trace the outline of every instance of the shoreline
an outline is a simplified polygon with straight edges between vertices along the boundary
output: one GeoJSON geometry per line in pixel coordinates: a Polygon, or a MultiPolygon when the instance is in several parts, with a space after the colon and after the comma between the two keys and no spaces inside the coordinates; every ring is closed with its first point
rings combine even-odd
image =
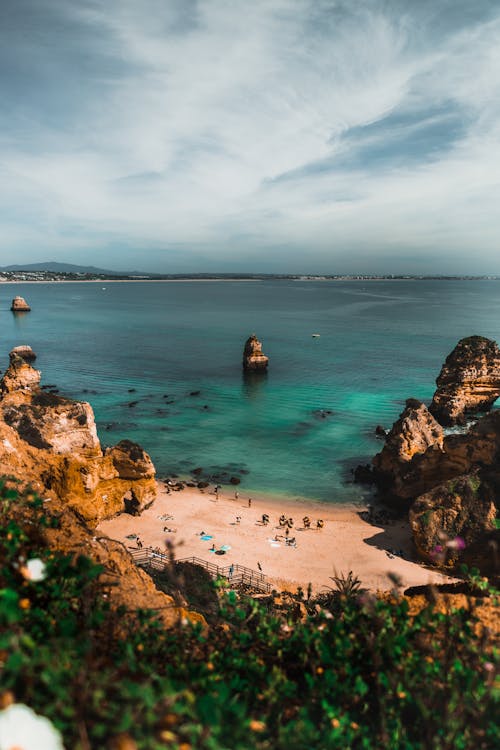
{"type": "Polygon", "coordinates": [[[237,563],[258,571],[258,566],[274,588],[294,590],[300,585],[305,591],[310,583],[315,594],[320,593],[333,584],[330,577],[351,571],[360,578],[363,586],[373,590],[387,591],[395,586],[389,575],[398,575],[403,588],[431,583],[441,583],[453,580],[448,576],[427,567],[416,558],[408,522],[402,519],[386,524],[372,524],[363,518],[363,508],[350,505],[327,505],[316,502],[293,502],[235,490],[239,497],[225,489],[216,500],[214,492],[192,488],[168,492],[159,483],[157,500],[138,517],[123,513],[100,523],[97,528],[98,533],[119,541],[129,548],[135,548],[137,543],[126,536],[137,533],[144,547],[166,549],[166,543],[174,545],[176,559],[197,557],[205,561],[225,566],[237,563]],[[278,517],[282,514],[295,520],[288,538],[295,537],[296,547],[285,544],[285,530],[279,526],[278,517]],[[304,529],[302,517],[308,515],[312,528],[304,529]],[[217,550],[228,548],[222,556],[210,551],[212,545],[217,550]],[[268,525],[262,524],[262,516],[265,512],[271,517],[268,525]],[[320,530],[315,528],[317,519],[323,519],[324,527],[320,530]],[[210,539],[201,540],[201,531],[210,539]]]}
{"type": "Polygon", "coordinates": [[[439,282],[458,281],[482,281],[499,282],[500,278],[492,278],[474,277],[468,278],[456,277],[444,278],[434,277],[412,278],[326,278],[322,277],[314,278],[286,278],[281,277],[257,278],[236,277],[232,278],[215,277],[207,278],[131,278],[71,279],[8,280],[0,278],[0,285],[27,284],[72,284],[127,283],[156,283],[221,282],[246,282],[253,283],[258,282],[275,281],[301,282],[337,282],[341,283],[352,282],[360,283],[393,282],[416,282],[435,281],[439,282]]]}

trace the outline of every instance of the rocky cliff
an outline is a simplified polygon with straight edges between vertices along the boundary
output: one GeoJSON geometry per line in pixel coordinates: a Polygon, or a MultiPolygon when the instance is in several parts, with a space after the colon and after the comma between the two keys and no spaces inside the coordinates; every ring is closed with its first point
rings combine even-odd
{"type": "Polygon", "coordinates": [[[390,432],[383,450],[373,458],[374,476],[377,484],[387,498],[397,502],[411,500],[449,479],[487,467],[496,466],[500,452],[500,412],[494,412],[480,420],[465,433],[446,435],[423,404],[416,409],[411,399],[390,432]]]}
{"type": "Polygon", "coordinates": [[[97,433],[91,404],[71,400],[45,391],[40,387],[41,373],[14,350],[10,353],[10,363],[0,383],[0,464],[3,472],[29,483],[43,496],[57,498],[72,508],[88,523],[94,524],[123,510],[138,512],[149,505],[156,497],[155,470],[149,457],[138,445],[124,440],[114,448],[103,451],[97,433]]]}
{"type": "Polygon", "coordinates": [[[409,516],[414,540],[421,556],[433,562],[438,562],[449,565],[457,562],[461,552],[480,540],[484,534],[493,531],[496,514],[494,495],[490,486],[477,475],[469,474],[454,479],[442,484],[416,499],[411,508],[409,516]]]}
{"type": "Polygon", "coordinates": [[[245,344],[243,356],[243,368],[247,371],[266,370],[268,366],[269,360],[267,356],[262,353],[262,344],[253,333],[247,340],[245,344]]]}
{"type": "Polygon", "coordinates": [[[375,481],[383,499],[404,508],[408,508],[415,544],[421,555],[438,563],[453,563],[459,559],[461,550],[452,546],[458,537],[466,546],[461,559],[480,562],[484,570],[498,572],[498,539],[493,528],[500,497],[500,411],[494,411],[476,420],[467,430],[453,434],[445,432],[442,425],[461,423],[470,412],[489,408],[500,393],[500,351],[495,342],[476,336],[461,340],[447,359],[437,380],[438,387],[429,410],[423,403],[409,398],[402,413],[389,432],[383,449],[372,460],[373,471],[368,478],[375,481]],[[486,539],[488,553],[478,556],[470,550],[479,550],[486,539]],[[444,554],[443,559],[432,555],[439,546],[444,554]]]}
{"type": "Polygon", "coordinates": [[[480,336],[471,336],[460,341],[447,358],[436,381],[437,387],[429,410],[442,425],[464,424],[467,414],[488,409],[500,395],[500,351],[496,342],[480,336]]]}

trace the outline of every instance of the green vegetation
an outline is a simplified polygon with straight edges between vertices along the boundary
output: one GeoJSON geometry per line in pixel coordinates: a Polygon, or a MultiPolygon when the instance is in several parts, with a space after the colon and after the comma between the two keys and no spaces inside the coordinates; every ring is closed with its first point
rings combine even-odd
{"type": "Polygon", "coordinates": [[[395,595],[385,601],[361,591],[356,577],[337,577],[323,604],[310,598],[282,610],[230,592],[221,593],[219,619],[208,630],[182,623],[166,633],[150,612],[113,610],[101,579],[102,568],[85,557],[71,557],[49,549],[44,542],[44,528],[58,522],[45,513],[40,499],[0,488],[0,687],[50,719],[63,734],[66,750],[102,750],[115,747],[118,735],[131,736],[140,750],[261,750],[348,749],[433,750],[497,747],[498,694],[494,690],[493,678],[497,652],[484,636],[475,636],[475,616],[469,608],[444,613],[428,607],[411,617],[407,601],[395,595]]]}

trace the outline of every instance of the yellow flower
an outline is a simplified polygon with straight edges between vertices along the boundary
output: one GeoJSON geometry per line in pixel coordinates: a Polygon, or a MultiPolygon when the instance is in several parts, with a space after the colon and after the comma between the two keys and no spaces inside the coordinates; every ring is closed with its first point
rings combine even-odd
{"type": "Polygon", "coordinates": [[[340,727],[340,722],[337,718],[333,718],[332,720],[331,718],[331,723],[332,727],[336,729],[340,727]]]}
{"type": "Polygon", "coordinates": [[[19,606],[22,609],[26,610],[30,608],[31,604],[30,600],[27,598],[20,599],[19,606]]]}
{"type": "Polygon", "coordinates": [[[265,730],[266,726],[264,722],[256,720],[251,720],[249,726],[250,729],[255,732],[262,732],[265,730]]]}

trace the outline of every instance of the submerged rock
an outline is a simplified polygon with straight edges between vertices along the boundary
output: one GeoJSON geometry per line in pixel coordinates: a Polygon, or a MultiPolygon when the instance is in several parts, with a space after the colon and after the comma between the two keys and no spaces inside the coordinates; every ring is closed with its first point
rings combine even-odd
{"type": "Polygon", "coordinates": [[[247,371],[266,370],[268,366],[269,360],[267,356],[262,353],[262,344],[253,333],[247,340],[245,344],[243,356],[243,368],[247,371]]]}
{"type": "Polygon", "coordinates": [[[437,387],[429,410],[442,425],[464,424],[466,415],[481,410],[488,410],[500,395],[500,349],[495,341],[479,336],[472,336],[461,340],[447,358],[436,381],[437,387]]]}
{"type": "Polygon", "coordinates": [[[11,311],[16,312],[26,312],[31,310],[31,308],[24,298],[20,296],[16,296],[12,301],[11,306],[11,311]]]}

